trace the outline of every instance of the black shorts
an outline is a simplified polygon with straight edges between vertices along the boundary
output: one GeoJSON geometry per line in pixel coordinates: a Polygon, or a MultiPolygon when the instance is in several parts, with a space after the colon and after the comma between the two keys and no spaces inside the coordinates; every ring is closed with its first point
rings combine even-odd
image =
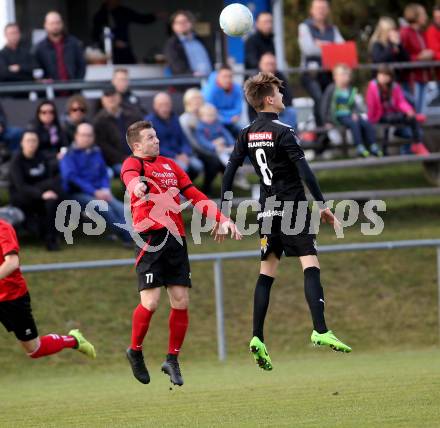
{"type": "Polygon", "coordinates": [[[166,229],[162,229],[140,234],[147,246],[142,249],[136,246],[136,270],[138,278],[138,291],[164,286],[177,285],[191,287],[191,274],[186,241],[184,237],[181,237],[182,243],[166,229]]]}
{"type": "MultiPolygon", "coordinates": [[[[300,257],[310,255],[317,255],[316,234],[310,233],[311,215],[308,209],[303,230],[296,234],[287,234],[282,231],[282,210],[278,210],[278,215],[272,216],[272,224],[269,231],[262,230],[263,218],[259,219],[259,228],[261,255],[261,261],[266,260],[270,253],[274,253],[279,260],[283,253],[288,257],[300,257]]],[[[290,227],[294,228],[294,222],[290,227]]]]}
{"type": "Polygon", "coordinates": [[[25,295],[14,300],[8,301],[0,302],[0,321],[4,326],[8,332],[13,332],[18,340],[23,341],[28,341],[38,337],[38,331],[32,314],[31,301],[29,293],[26,293],[25,295]]]}

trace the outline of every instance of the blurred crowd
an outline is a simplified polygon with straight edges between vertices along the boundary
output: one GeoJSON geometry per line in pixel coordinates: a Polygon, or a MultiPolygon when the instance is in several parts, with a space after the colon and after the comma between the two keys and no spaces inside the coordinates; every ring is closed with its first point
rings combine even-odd
{"type": "MultiPolygon", "coordinates": [[[[93,199],[107,201],[109,209],[103,213],[109,224],[124,223],[123,204],[111,192],[111,178],[119,178],[122,162],[131,154],[125,139],[128,125],[143,118],[152,122],[160,141],[162,155],[173,158],[193,179],[203,175],[202,190],[211,196],[214,178],[224,170],[244,117],[254,120],[256,113],[249,105],[246,112],[242,86],[234,81],[233,71],[229,65],[214,66],[213,58],[203,40],[194,30],[195,18],[190,12],[181,10],[173,14],[170,20],[172,33],[165,46],[164,52],[171,75],[207,76],[202,88],[188,88],[183,95],[184,113],[177,115],[170,92],[156,92],[150,112],[131,88],[128,68],[115,66],[110,87],[104,90],[98,103],[71,92],[63,112],[57,111],[56,104],[49,100],[40,101],[27,127],[17,127],[7,116],[7,109],[0,104],[0,142],[10,154],[9,173],[10,204],[23,210],[26,217],[26,227],[42,235],[49,250],[57,250],[59,246],[54,223],[57,204],[64,199],[74,199],[84,207],[93,199]]],[[[337,27],[332,24],[330,5],[327,0],[312,0],[309,18],[298,26],[298,40],[304,72],[301,76],[301,84],[314,102],[314,116],[316,127],[325,133],[334,128],[349,129],[358,157],[386,155],[376,139],[377,124],[389,125],[408,140],[403,150],[420,156],[429,153],[422,139],[427,82],[438,78],[434,68],[395,70],[389,65],[396,62],[415,62],[440,59],[440,7],[433,8],[431,25],[425,9],[421,4],[410,4],[403,10],[403,21],[398,25],[392,18],[384,17],[379,20],[369,43],[369,54],[372,62],[381,65],[372,75],[363,99],[352,81],[352,70],[345,64],[337,64],[333,70],[322,72],[322,47],[329,43],[345,43],[344,39],[337,27]]],[[[61,15],[51,10],[45,17],[44,25],[47,35],[32,51],[23,47],[19,25],[11,22],[4,28],[6,43],[0,53],[0,80],[6,82],[84,79],[86,67],[82,43],[75,37],[66,33],[61,15]]],[[[256,18],[255,31],[245,40],[245,68],[249,70],[271,72],[285,82],[282,91],[286,108],[279,119],[293,127],[297,127],[297,113],[293,104],[293,92],[287,78],[277,67],[273,37],[273,21],[271,13],[263,12],[256,18]]],[[[94,20],[94,33],[99,43],[103,27],[110,26],[113,32],[113,57],[116,62],[129,64],[135,62],[127,30],[131,22],[146,24],[159,18],[152,15],[141,15],[110,1],[104,3],[94,20]]],[[[125,245],[131,245],[127,231],[115,227],[112,232],[125,245]]],[[[245,174],[238,174],[234,186],[247,190],[251,187],[245,174]]]]}

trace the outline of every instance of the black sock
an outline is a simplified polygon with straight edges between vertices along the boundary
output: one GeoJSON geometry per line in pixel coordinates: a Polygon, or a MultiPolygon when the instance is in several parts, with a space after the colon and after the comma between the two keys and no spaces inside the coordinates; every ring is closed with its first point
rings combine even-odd
{"type": "Polygon", "coordinates": [[[167,354],[166,359],[168,361],[177,360],[177,355],[173,354],[167,354]]]}
{"type": "Polygon", "coordinates": [[[268,307],[269,303],[271,287],[274,280],[274,278],[263,274],[260,274],[257,281],[254,294],[254,301],[253,324],[253,335],[259,338],[264,343],[264,333],[263,335],[264,322],[268,307]]]}
{"type": "Polygon", "coordinates": [[[325,307],[323,289],[320,282],[320,269],[316,267],[309,267],[304,270],[304,286],[305,296],[311,312],[314,329],[319,333],[324,333],[328,331],[325,321],[324,312],[324,305],[325,307]]]}

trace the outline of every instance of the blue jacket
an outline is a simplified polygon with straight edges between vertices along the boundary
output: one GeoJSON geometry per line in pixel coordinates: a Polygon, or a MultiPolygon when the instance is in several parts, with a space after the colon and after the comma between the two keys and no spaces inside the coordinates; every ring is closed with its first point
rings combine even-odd
{"type": "Polygon", "coordinates": [[[99,147],[95,146],[86,150],[79,149],[72,146],[62,159],[60,163],[60,168],[63,187],[66,192],[71,193],[85,193],[93,196],[96,190],[106,188],[110,188],[110,183],[106,165],[99,147]]]}
{"type": "Polygon", "coordinates": [[[204,148],[213,152],[215,152],[215,147],[212,141],[218,138],[224,138],[226,146],[234,146],[234,140],[230,132],[218,121],[211,124],[207,124],[200,121],[197,126],[196,131],[196,137],[199,144],[204,148]]]}
{"type": "Polygon", "coordinates": [[[216,80],[217,76],[217,72],[213,72],[209,77],[208,81],[203,89],[203,95],[206,102],[214,105],[218,110],[220,121],[225,124],[229,124],[232,123],[232,117],[237,115],[240,116],[242,111],[243,95],[241,86],[236,83],[233,83],[231,91],[227,92],[217,84],[216,80]]]}
{"type": "Polygon", "coordinates": [[[167,157],[174,158],[178,155],[183,153],[189,156],[192,156],[192,149],[180,125],[178,117],[176,114],[172,113],[170,119],[166,121],[160,118],[157,114],[153,112],[146,116],[145,120],[152,122],[153,126],[160,141],[160,155],[167,157]]]}

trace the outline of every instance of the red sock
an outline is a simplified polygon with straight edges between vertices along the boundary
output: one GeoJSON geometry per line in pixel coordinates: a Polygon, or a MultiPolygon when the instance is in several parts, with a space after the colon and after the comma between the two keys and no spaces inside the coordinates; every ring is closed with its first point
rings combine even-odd
{"type": "Polygon", "coordinates": [[[142,350],[142,344],[149,327],[149,325],[153,312],[147,309],[140,304],[133,310],[132,323],[132,328],[131,349],[138,351],[142,350]]]}
{"type": "Polygon", "coordinates": [[[169,354],[178,355],[182,346],[188,326],[189,322],[187,309],[177,309],[171,308],[169,319],[169,347],[168,352],[169,354]]]}
{"type": "Polygon", "coordinates": [[[59,352],[65,348],[73,348],[77,346],[77,340],[72,336],[62,336],[55,334],[51,334],[44,336],[40,337],[40,345],[38,349],[32,353],[28,355],[32,358],[38,358],[49,355],[54,354],[59,352]]]}

